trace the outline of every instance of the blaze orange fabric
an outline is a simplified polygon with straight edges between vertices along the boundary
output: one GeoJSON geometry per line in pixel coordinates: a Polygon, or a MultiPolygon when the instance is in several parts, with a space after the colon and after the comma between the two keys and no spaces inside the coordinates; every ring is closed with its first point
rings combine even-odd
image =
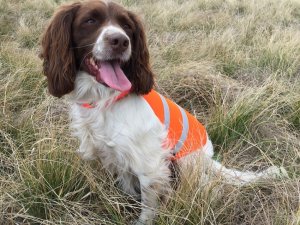
{"type": "Polygon", "coordinates": [[[143,96],[161,122],[166,125],[165,123],[167,118],[164,117],[169,117],[168,140],[168,146],[172,149],[177,145],[179,141],[183,142],[180,148],[174,154],[173,159],[178,159],[192,152],[200,149],[206,144],[207,140],[207,135],[205,127],[193,116],[188,112],[169,99],[152,90],[149,94],[143,96]],[[183,132],[183,126],[188,126],[187,135],[184,140],[179,140],[183,132]],[[183,118],[186,114],[188,125],[184,125],[183,118]],[[167,106],[170,112],[165,112],[166,106],[164,106],[163,100],[167,106]]]}
{"type": "Polygon", "coordinates": [[[94,106],[92,104],[88,103],[82,103],[81,106],[85,108],[92,109],[90,108],[94,108],[94,106]]]}
{"type": "MultiPolygon", "coordinates": [[[[173,150],[174,155],[172,159],[175,160],[185,156],[190,153],[194,151],[199,150],[206,144],[207,140],[207,135],[205,127],[193,116],[188,112],[169,99],[161,95],[157,91],[152,90],[151,92],[143,96],[158,118],[165,125],[168,130],[168,136],[166,142],[162,144],[167,146],[173,150]]],[[[82,103],[81,106],[85,108],[95,108],[96,103],[82,103]]],[[[115,101],[118,101],[127,96],[129,92],[125,92],[116,97],[115,101]]]]}

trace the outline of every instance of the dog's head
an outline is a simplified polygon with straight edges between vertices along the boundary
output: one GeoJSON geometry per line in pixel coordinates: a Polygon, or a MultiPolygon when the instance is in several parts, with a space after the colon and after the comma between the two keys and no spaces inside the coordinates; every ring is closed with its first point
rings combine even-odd
{"type": "Polygon", "coordinates": [[[41,43],[42,47],[41,54],[43,61],[43,72],[47,76],[49,92],[56,97],[60,97],[70,92],[74,89],[74,83],[77,71],[82,70],[95,77],[98,82],[111,88],[121,91],[127,91],[130,89],[133,93],[140,94],[145,94],[149,92],[153,85],[153,75],[149,63],[149,54],[143,27],[138,17],[133,13],[114,3],[95,0],[90,0],[61,6],[54,15],[49,25],[43,35],[41,43]]]}

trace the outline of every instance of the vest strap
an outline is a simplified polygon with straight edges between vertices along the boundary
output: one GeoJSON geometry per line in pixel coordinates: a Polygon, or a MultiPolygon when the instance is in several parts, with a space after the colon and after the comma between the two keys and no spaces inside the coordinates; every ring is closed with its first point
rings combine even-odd
{"type": "MultiPolygon", "coordinates": [[[[126,97],[130,92],[130,90],[122,92],[117,96],[116,96],[112,102],[113,103],[118,101],[126,97]]],[[[97,106],[96,102],[93,102],[89,103],[77,103],[84,108],[91,109],[96,107],[97,106]]],[[[106,108],[108,105],[108,101],[105,105],[106,108]]]]}

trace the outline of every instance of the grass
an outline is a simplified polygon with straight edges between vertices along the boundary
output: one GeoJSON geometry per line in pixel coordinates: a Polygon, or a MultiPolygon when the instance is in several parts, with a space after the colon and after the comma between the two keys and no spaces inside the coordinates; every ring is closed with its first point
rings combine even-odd
{"type": "MultiPolygon", "coordinates": [[[[153,1],[120,0],[119,2],[140,15],[145,23],[153,68],[157,76],[157,89],[190,111],[206,125],[219,159],[227,166],[241,169],[260,170],[271,165],[284,166],[290,177],[283,180],[272,180],[241,188],[226,185],[216,178],[205,185],[197,170],[185,177],[166,205],[160,208],[156,224],[300,224],[300,87],[300,2],[295,0],[256,0],[250,1],[224,0],[179,0],[153,1]]],[[[64,1],[44,0],[0,0],[0,224],[127,224],[138,216],[138,203],[117,188],[111,175],[102,170],[98,162],[85,163],[73,152],[78,148],[78,141],[71,137],[68,125],[68,99],[56,99],[48,95],[39,57],[39,37],[56,7],[64,1]]]]}

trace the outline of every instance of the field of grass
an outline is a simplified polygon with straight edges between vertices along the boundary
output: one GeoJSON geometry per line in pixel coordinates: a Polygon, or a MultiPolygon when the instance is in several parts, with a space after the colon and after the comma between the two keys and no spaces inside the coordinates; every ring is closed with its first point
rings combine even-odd
{"type": "MultiPolygon", "coordinates": [[[[292,0],[119,0],[120,3],[141,16],[146,28],[152,63],[156,76],[157,89],[197,116],[206,125],[216,150],[217,156],[226,166],[243,170],[260,170],[271,165],[284,166],[290,178],[271,180],[245,187],[233,187],[215,179],[204,185],[198,175],[189,180],[184,179],[168,203],[160,208],[156,224],[218,224],[295,225],[300,224],[300,21],[300,1],[292,0]]],[[[57,0],[0,0],[0,224],[73,224],[129,224],[138,214],[138,204],[116,187],[111,176],[102,169],[98,162],[84,162],[74,153],[78,146],[77,140],[71,137],[68,122],[68,98],[56,99],[48,95],[40,61],[38,57],[40,35],[56,7],[65,1],[57,0]]]]}

